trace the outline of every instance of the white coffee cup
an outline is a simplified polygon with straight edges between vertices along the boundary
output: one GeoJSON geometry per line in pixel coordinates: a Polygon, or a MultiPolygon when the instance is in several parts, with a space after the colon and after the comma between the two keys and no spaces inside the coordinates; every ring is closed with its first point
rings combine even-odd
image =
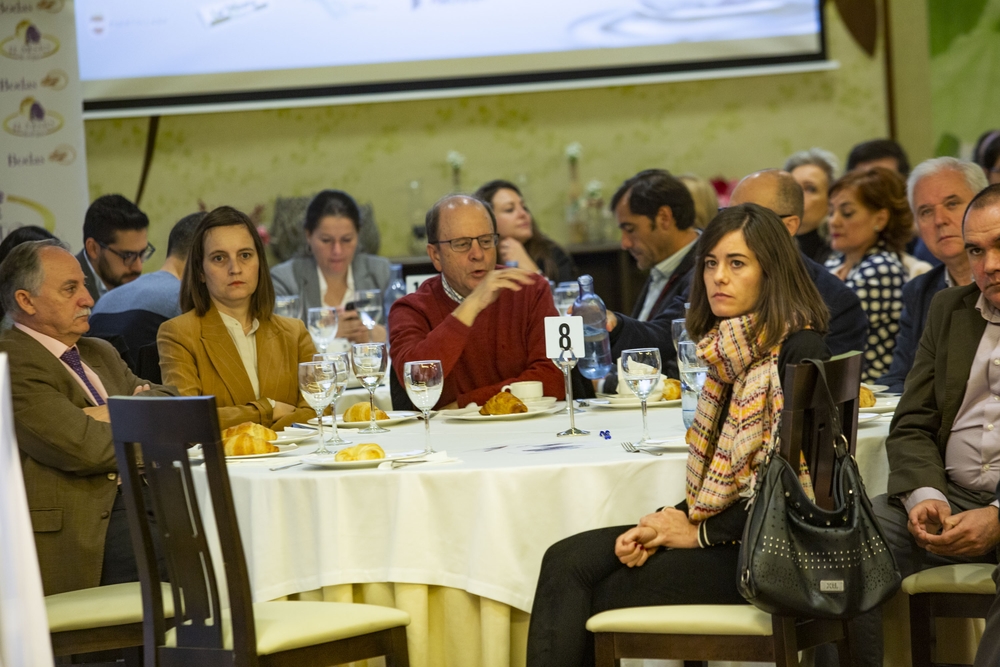
{"type": "Polygon", "coordinates": [[[508,391],[513,395],[523,401],[541,398],[543,395],[543,383],[540,381],[522,381],[509,384],[502,387],[502,391],[508,391]]]}

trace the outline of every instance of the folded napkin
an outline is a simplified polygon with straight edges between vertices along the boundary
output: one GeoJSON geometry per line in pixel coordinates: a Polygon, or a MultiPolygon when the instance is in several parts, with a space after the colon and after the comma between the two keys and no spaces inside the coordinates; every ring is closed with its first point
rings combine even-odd
{"type": "Polygon", "coordinates": [[[458,458],[449,457],[446,451],[441,451],[426,455],[418,455],[401,459],[396,459],[383,462],[377,468],[381,470],[389,470],[397,468],[408,467],[419,465],[459,462],[458,458]]]}

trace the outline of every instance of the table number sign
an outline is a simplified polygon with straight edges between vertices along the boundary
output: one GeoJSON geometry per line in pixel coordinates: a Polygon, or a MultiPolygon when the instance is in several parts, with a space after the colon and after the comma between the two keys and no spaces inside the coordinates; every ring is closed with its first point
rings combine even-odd
{"type": "Polygon", "coordinates": [[[583,324],[582,316],[564,316],[562,317],[546,317],[544,322],[546,346],[546,356],[551,359],[558,359],[564,350],[571,349],[578,360],[585,355],[583,324]]]}

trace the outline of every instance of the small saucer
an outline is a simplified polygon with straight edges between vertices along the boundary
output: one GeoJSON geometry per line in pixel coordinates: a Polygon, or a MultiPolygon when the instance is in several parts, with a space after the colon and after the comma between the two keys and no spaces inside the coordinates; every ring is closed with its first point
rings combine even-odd
{"type": "Polygon", "coordinates": [[[556,403],[556,397],[542,396],[544,397],[522,400],[526,407],[528,407],[529,411],[535,411],[547,409],[556,403]]]}

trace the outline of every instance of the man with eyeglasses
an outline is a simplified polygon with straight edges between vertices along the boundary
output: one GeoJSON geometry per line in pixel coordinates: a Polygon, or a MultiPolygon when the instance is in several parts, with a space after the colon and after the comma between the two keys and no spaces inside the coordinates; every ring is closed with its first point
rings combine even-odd
{"type": "Polygon", "coordinates": [[[440,275],[425,281],[416,292],[396,301],[389,315],[390,351],[394,373],[393,404],[407,404],[402,378],[405,362],[419,360],[441,360],[445,378],[444,388],[437,407],[464,406],[474,402],[481,405],[512,381],[541,380],[545,396],[565,397],[562,374],[545,355],[544,317],[557,315],[547,280],[527,270],[497,266],[496,218],[487,204],[470,197],[452,194],[438,201],[426,215],[427,252],[440,275]]]}
{"type": "Polygon", "coordinates": [[[138,278],[142,273],[143,265],[156,250],[148,241],[149,218],[137,206],[121,195],[104,195],[95,200],[87,210],[83,227],[84,247],[76,256],[85,275],[88,290],[95,303],[108,291],[138,278]]]}

